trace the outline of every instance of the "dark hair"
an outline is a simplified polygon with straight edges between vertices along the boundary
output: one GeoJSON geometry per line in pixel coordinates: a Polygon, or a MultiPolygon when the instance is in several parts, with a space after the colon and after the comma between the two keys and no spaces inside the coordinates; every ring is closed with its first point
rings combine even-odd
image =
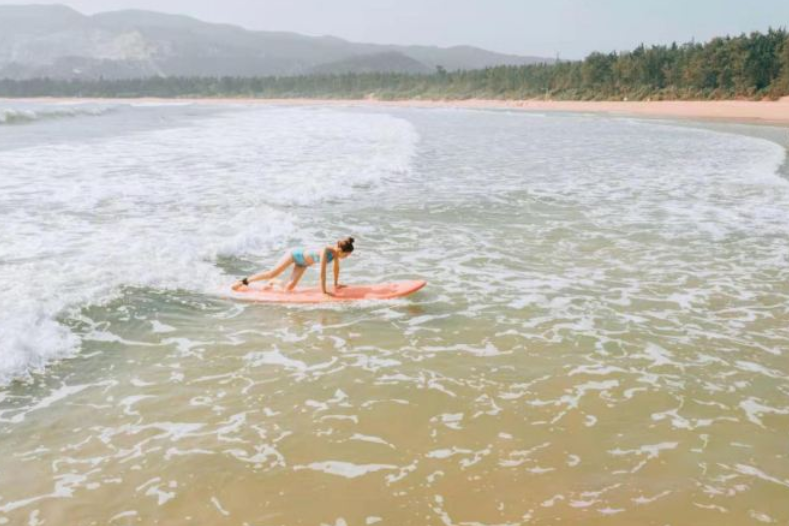
{"type": "Polygon", "coordinates": [[[341,251],[345,253],[350,253],[354,251],[354,241],[355,241],[353,237],[348,237],[344,239],[339,241],[338,240],[338,245],[341,251]]]}

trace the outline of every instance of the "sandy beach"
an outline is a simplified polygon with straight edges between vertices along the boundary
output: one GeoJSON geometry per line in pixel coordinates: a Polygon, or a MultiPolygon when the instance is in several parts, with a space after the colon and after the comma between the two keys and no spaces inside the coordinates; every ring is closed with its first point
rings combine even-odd
{"type": "Polygon", "coordinates": [[[202,104],[257,104],[355,106],[410,107],[486,109],[505,109],[529,111],[599,113],[645,117],[734,122],[777,125],[789,124],[789,96],[777,101],[755,101],[735,100],[713,101],[580,101],[476,99],[460,100],[418,100],[414,99],[388,101],[373,99],[310,99],[298,98],[276,99],[248,98],[136,98],[132,99],[56,98],[0,99],[5,102],[19,101],[63,103],[86,102],[134,102],[149,103],[188,102],[202,104]]]}
{"type": "Polygon", "coordinates": [[[777,101],[635,101],[631,102],[605,101],[502,100],[471,99],[467,100],[413,100],[391,101],[365,100],[349,101],[289,99],[266,101],[281,104],[291,104],[297,102],[301,104],[360,104],[390,106],[421,107],[439,107],[481,109],[490,108],[513,109],[544,112],[548,111],[615,114],[616,115],[634,115],[646,117],[729,121],[770,124],[789,124],[789,96],[777,101]]]}

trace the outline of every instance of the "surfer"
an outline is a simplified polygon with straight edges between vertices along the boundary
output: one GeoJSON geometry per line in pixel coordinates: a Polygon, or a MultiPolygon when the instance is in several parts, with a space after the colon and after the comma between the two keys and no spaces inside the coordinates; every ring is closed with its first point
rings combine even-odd
{"type": "MultiPolygon", "coordinates": [[[[327,246],[320,250],[310,250],[302,248],[295,248],[287,252],[274,268],[239,280],[232,286],[233,290],[237,291],[247,286],[252,282],[264,280],[272,280],[281,274],[293,264],[293,268],[289,281],[282,287],[286,291],[292,291],[298,284],[307,268],[320,262],[320,281],[322,294],[333,296],[333,292],[326,291],[326,273],[328,263],[333,263],[334,287],[335,291],[344,287],[339,284],[340,260],[350,255],[354,249],[354,237],[348,237],[339,241],[333,246],[327,246]]],[[[274,286],[271,282],[269,288],[274,286]]]]}

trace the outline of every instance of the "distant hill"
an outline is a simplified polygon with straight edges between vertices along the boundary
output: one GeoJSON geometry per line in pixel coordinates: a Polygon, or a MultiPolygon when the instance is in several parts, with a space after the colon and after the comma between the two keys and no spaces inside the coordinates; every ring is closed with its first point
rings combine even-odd
{"type": "Polygon", "coordinates": [[[425,74],[434,72],[435,70],[420,62],[400,52],[390,51],[386,52],[354,56],[350,58],[316,66],[309,71],[310,74],[351,73],[370,73],[383,72],[425,74]]]}
{"type": "Polygon", "coordinates": [[[29,5],[25,6],[0,6],[0,78],[23,79],[47,77],[59,79],[122,79],[156,76],[289,76],[309,74],[382,72],[430,73],[440,66],[448,70],[475,69],[498,65],[522,65],[553,62],[549,59],[501,54],[467,46],[444,48],[424,46],[402,46],[353,43],[335,37],[309,37],[293,33],[253,31],[230,25],[207,23],[190,17],[135,10],[116,11],[87,16],[63,5],[29,5]]]}

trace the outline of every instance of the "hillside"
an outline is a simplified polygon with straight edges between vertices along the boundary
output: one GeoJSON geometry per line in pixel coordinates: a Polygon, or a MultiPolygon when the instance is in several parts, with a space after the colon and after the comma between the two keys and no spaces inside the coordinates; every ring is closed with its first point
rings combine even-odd
{"type": "Polygon", "coordinates": [[[481,68],[498,65],[522,65],[552,61],[545,59],[501,54],[466,46],[443,48],[424,46],[401,46],[352,43],[335,37],[309,37],[293,33],[253,31],[230,25],[207,23],[190,17],[135,10],[116,11],[87,16],[65,6],[0,6],[0,78],[23,79],[48,77],[58,79],[124,79],[157,76],[288,76],[318,73],[393,72],[425,73],[434,71],[439,65],[449,70],[481,68]]]}
{"type": "Polygon", "coordinates": [[[0,78],[0,96],[23,97],[47,96],[112,97],[235,97],[400,100],[404,99],[435,100],[495,99],[502,100],[546,99],[563,100],[605,100],[628,101],[644,100],[777,99],[789,95],[789,32],[783,29],[770,29],[765,33],[756,32],[746,35],[719,37],[704,43],[694,42],[646,47],[642,45],[633,50],[616,53],[592,53],[582,61],[516,66],[497,66],[483,69],[452,71],[438,69],[428,74],[412,70],[416,62],[405,55],[394,53],[335,62],[324,71],[315,68],[308,74],[297,76],[272,76],[227,78],[205,77],[152,77],[137,79],[95,81],[91,80],[35,79],[19,81],[0,78]],[[381,71],[372,67],[383,63],[398,71],[381,71]]]}

